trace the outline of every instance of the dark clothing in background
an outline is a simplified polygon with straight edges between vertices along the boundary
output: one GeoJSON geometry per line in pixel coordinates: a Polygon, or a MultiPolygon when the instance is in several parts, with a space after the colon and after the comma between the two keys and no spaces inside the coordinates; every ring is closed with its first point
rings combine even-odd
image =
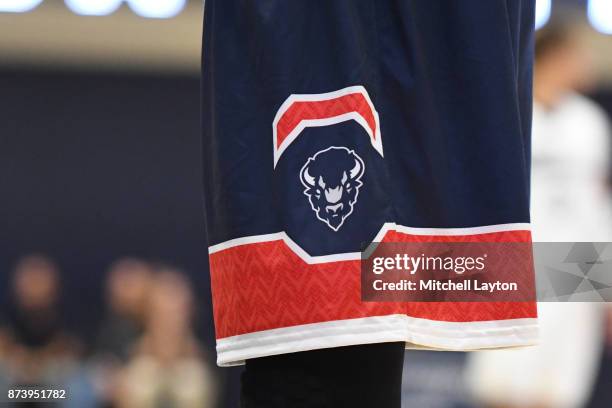
{"type": "Polygon", "coordinates": [[[25,309],[17,307],[12,307],[8,313],[6,323],[11,334],[15,342],[23,346],[34,349],[41,348],[50,345],[64,330],[59,311],[53,306],[41,308],[31,309],[25,309]]]}
{"type": "Polygon", "coordinates": [[[126,362],[130,356],[133,346],[142,334],[143,330],[140,324],[134,320],[118,314],[110,312],[106,317],[100,327],[98,335],[95,344],[95,352],[99,354],[112,356],[122,362],[126,362]]]}

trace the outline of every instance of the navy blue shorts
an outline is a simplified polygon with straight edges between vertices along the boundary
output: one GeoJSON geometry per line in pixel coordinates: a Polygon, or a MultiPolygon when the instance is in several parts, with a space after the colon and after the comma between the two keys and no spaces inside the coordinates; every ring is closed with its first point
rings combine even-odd
{"type": "Polygon", "coordinates": [[[535,304],[425,304],[361,302],[359,282],[359,252],[365,242],[381,241],[489,240],[529,242],[530,129],[531,125],[534,0],[207,0],[205,6],[203,61],[203,177],[218,355],[220,365],[236,364],[255,357],[355,344],[398,341],[431,348],[465,349],[531,344],[535,336],[535,304]]]}

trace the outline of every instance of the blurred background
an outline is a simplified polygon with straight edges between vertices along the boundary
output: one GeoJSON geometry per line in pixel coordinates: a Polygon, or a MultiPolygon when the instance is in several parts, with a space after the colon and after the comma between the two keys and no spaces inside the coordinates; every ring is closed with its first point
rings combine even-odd
{"type": "MultiPolygon", "coordinates": [[[[237,407],[240,368],[216,368],[201,194],[199,79],[203,0],[0,0],[0,321],[0,387],[39,384],[68,388],[69,398],[60,406],[79,407],[237,407]]],[[[542,240],[612,241],[612,224],[608,224],[611,158],[609,121],[612,116],[612,0],[537,0],[537,21],[539,40],[536,74],[534,127],[534,238],[542,240]],[[562,220],[575,219],[575,231],[562,220]]],[[[558,347],[525,356],[514,355],[407,352],[404,385],[404,407],[612,407],[612,314],[601,306],[561,311],[562,320],[550,313],[550,336],[558,347]]]]}

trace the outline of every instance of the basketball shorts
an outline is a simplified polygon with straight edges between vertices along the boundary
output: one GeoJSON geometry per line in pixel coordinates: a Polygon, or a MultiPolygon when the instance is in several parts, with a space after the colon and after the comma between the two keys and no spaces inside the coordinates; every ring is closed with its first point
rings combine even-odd
{"type": "Polygon", "coordinates": [[[366,242],[530,242],[529,199],[534,0],[207,0],[205,4],[202,83],[203,173],[208,249],[219,366],[232,365],[257,357],[350,345],[401,341],[412,347],[458,350],[520,346],[534,343],[537,331],[535,302],[362,302],[360,282],[360,250],[366,242]]]}

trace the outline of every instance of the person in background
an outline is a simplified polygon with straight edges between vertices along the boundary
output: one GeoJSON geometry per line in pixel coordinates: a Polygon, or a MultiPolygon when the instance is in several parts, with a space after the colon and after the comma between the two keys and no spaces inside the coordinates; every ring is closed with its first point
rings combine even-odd
{"type": "Polygon", "coordinates": [[[118,374],[128,361],[134,347],[144,331],[147,303],[153,275],[153,269],[149,263],[136,258],[123,258],[113,263],[109,269],[107,276],[106,289],[106,313],[98,329],[92,355],[87,364],[87,368],[83,374],[72,379],[73,388],[79,391],[78,397],[74,395],[74,399],[81,406],[97,406],[101,404],[110,404],[114,398],[118,386],[117,381],[118,374]]]}
{"type": "Polygon", "coordinates": [[[214,385],[209,370],[202,357],[202,352],[192,329],[193,301],[191,289],[184,275],[174,269],[162,268],[155,276],[151,285],[146,311],[145,331],[137,343],[131,358],[119,377],[119,386],[116,400],[117,406],[134,408],[147,407],[173,407],[188,408],[193,407],[204,408],[213,406],[214,394],[214,385]]]}
{"type": "Polygon", "coordinates": [[[96,354],[104,355],[122,362],[126,361],[130,353],[130,349],[143,332],[147,297],[152,278],[152,267],[147,263],[139,259],[131,258],[125,258],[119,260],[112,265],[108,274],[106,291],[107,307],[107,312],[100,327],[96,345],[96,354]]]}
{"type": "Polygon", "coordinates": [[[610,128],[606,114],[598,105],[580,93],[590,91],[596,78],[590,56],[574,29],[558,22],[540,32],[537,38],[536,53],[532,150],[532,189],[531,214],[535,241],[610,241],[612,237],[612,208],[608,181],[610,142],[610,128]]]}
{"type": "MultiPolygon", "coordinates": [[[[612,241],[611,203],[606,181],[609,162],[610,131],[606,116],[598,106],[579,93],[588,90],[593,78],[589,56],[573,29],[561,23],[552,23],[539,32],[536,41],[532,154],[531,219],[534,242],[608,242],[612,241]]],[[[468,381],[477,400],[490,407],[551,408],[576,408],[585,406],[591,393],[596,376],[603,343],[603,325],[604,305],[596,303],[544,303],[537,304],[540,326],[540,345],[529,349],[472,353],[467,371],[468,381]]]]}
{"type": "Polygon", "coordinates": [[[11,384],[18,385],[43,384],[56,385],[62,381],[74,367],[79,348],[78,341],[67,333],[58,304],[59,300],[60,284],[56,265],[49,259],[41,255],[31,255],[23,258],[17,264],[13,275],[11,304],[8,312],[3,343],[5,368],[11,384]]]}

